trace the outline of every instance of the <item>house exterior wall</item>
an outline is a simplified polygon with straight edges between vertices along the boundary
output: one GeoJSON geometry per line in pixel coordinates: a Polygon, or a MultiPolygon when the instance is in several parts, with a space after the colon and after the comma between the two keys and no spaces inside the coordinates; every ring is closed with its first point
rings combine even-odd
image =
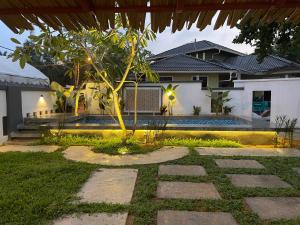
{"type": "Polygon", "coordinates": [[[249,80],[240,80],[234,81],[234,87],[242,87],[245,89],[239,93],[237,92],[231,92],[234,103],[235,104],[231,104],[236,106],[233,111],[234,114],[252,118],[252,99],[253,91],[271,91],[271,112],[270,119],[274,124],[276,116],[281,115],[286,115],[290,118],[298,118],[297,128],[300,128],[300,78],[290,78],[286,79],[271,79],[249,80]]]}
{"type": "Polygon", "coordinates": [[[49,91],[34,91],[30,90],[28,91],[23,90],[21,91],[22,105],[22,117],[26,117],[28,112],[32,116],[35,111],[38,115],[41,110],[44,116],[45,112],[46,111],[50,112],[49,111],[54,109],[55,101],[56,99],[55,92],[49,91]]]}
{"type": "Polygon", "coordinates": [[[202,73],[161,73],[158,75],[163,76],[170,76],[173,78],[173,82],[183,82],[185,81],[190,82],[192,81],[192,77],[196,75],[203,76],[203,77],[207,76],[208,78],[208,86],[210,87],[214,87],[214,88],[219,86],[219,74],[215,73],[208,74],[202,73]]]}
{"type": "MultiPolygon", "coordinates": [[[[173,107],[173,115],[193,115],[193,106],[200,106],[201,108],[201,113],[205,114],[210,113],[211,109],[210,99],[211,98],[207,97],[208,91],[204,90],[201,90],[202,88],[201,82],[197,82],[193,83],[174,83],[171,85],[179,85],[177,89],[176,90],[176,99],[175,103],[173,107]]],[[[164,93],[163,98],[163,103],[164,105],[168,105],[168,98],[164,93]]],[[[169,84],[163,84],[165,87],[169,84]]]]}
{"type": "Polygon", "coordinates": [[[7,112],[6,97],[6,91],[2,90],[0,90],[0,145],[4,143],[8,138],[7,134],[5,137],[3,134],[3,125],[2,120],[3,122],[3,117],[7,116],[7,112]]]}

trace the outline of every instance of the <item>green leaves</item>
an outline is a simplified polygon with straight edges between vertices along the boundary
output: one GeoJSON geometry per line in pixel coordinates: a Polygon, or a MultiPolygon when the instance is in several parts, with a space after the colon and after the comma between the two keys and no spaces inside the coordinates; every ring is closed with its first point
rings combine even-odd
{"type": "Polygon", "coordinates": [[[15,44],[19,44],[20,45],[22,43],[15,38],[11,38],[11,41],[15,43],[15,44]]]}

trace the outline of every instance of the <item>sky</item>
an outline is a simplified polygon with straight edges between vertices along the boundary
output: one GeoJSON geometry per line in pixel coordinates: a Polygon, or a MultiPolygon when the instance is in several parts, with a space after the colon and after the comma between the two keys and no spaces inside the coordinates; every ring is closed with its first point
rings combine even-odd
{"type": "MultiPolygon", "coordinates": [[[[194,26],[189,30],[185,28],[183,30],[172,33],[170,28],[167,28],[164,32],[157,34],[157,37],[155,41],[149,43],[148,48],[152,53],[156,54],[187,43],[195,41],[206,40],[225,46],[244,53],[249,54],[253,52],[254,48],[249,45],[243,44],[233,44],[232,42],[235,37],[239,34],[239,30],[235,28],[230,29],[230,28],[226,26],[221,28],[217,30],[213,30],[213,26],[207,26],[202,32],[194,26]]],[[[23,42],[29,34],[29,32],[24,32],[21,36],[15,34],[7,27],[0,21],[0,45],[8,48],[15,49],[15,44],[9,38],[14,37],[23,42]]],[[[0,51],[5,51],[5,49],[0,48],[0,51]]]]}

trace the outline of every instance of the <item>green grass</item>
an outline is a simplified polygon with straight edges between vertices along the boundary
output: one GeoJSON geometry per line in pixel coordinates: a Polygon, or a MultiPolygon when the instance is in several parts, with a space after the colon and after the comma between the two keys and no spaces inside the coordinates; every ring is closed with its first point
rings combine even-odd
{"type": "Polygon", "coordinates": [[[129,138],[124,146],[121,138],[104,138],[97,136],[75,135],[64,135],[62,136],[47,136],[43,138],[38,144],[53,144],[62,146],[79,145],[84,145],[93,146],[94,152],[99,152],[116,155],[119,154],[130,154],[147,153],[156,150],[162,146],[171,145],[193,147],[242,147],[239,143],[234,141],[222,139],[213,139],[181,138],[163,138],[154,144],[149,144],[145,145],[142,141],[135,138],[129,138]]]}
{"type": "Polygon", "coordinates": [[[151,225],[155,224],[156,215],[158,210],[168,209],[179,210],[208,211],[217,211],[230,212],[240,225],[293,225],[300,224],[300,220],[283,220],[275,222],[263,222],[247,208],[242,198],[257,196],[300,196],[300,178],[291,168],[300,166],[300,158],[272,157],[227,157],[239,159],[245,158],[250,159],[255,159],[267,167],[261,170],[253,169],[222,169],[216,166],[214,159],[225,157],[211,156],[200,156],[192,149],[189,155],[181,159],[164,164],[174,164],[203,165],[209,176],[201,177],[173,176],[157,176],[158,164],[151,165],[129,166],[125,168],[137,168],[139,172],[132,201],[129,206],[113,204],[72,204],[75,194],[93,171],[101,166],[69,161],[64,159],[61,152],[47,153],[0,153],[0,224],[26,225],[47,224],[52,220],[65,214],[80,213],[109,212],[119,212],[128,211],[134,218],[134,225],[151,225]],[[155,197],[158,180],[168,181],[213,182],[221,195],[223,200],[162,200],[155,197]],[[237,188],[232,185],[226,175],[228,173],[267,174],[274,174],[291,184],[294,188],[282,189],[244,188],[237,188]]]}

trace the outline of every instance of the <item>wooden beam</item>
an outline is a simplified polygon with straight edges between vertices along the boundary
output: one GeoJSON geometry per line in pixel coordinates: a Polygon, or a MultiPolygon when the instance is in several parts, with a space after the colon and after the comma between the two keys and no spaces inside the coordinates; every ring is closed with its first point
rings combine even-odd
{"type": "MultiPolygon", "coordinates": [[[[116,12],[114,13],[123,12],[176,12],[178,9],[178,5],[176,4],[169,5],[151,6],[119,6],[115,7],[107,6],[92,6],[82,2],[80,7],[36,7],[20,8],[16,7],[12,8],[0,8],[0,16],[20,14],[30,14],[41,15],[45,14],[49,15],[54,14],[82,13],[91,12],[91,11],[98,12],[116,12]],[[82,6],[84,4],[83,8],[82,6]]],[[[193,12],[203,11],[220,10],[236,10],[241,9],[245,10],[256,9],[282,8],[300,8],[300,0],[294,0],[292,1],[286,1],[284,5],[278,5],[278,1],[262,2],[252,2],[230,3],[205,3],[193,5],[180,5],[179,10],[184,12],[188,11],[193,12]]]]}

